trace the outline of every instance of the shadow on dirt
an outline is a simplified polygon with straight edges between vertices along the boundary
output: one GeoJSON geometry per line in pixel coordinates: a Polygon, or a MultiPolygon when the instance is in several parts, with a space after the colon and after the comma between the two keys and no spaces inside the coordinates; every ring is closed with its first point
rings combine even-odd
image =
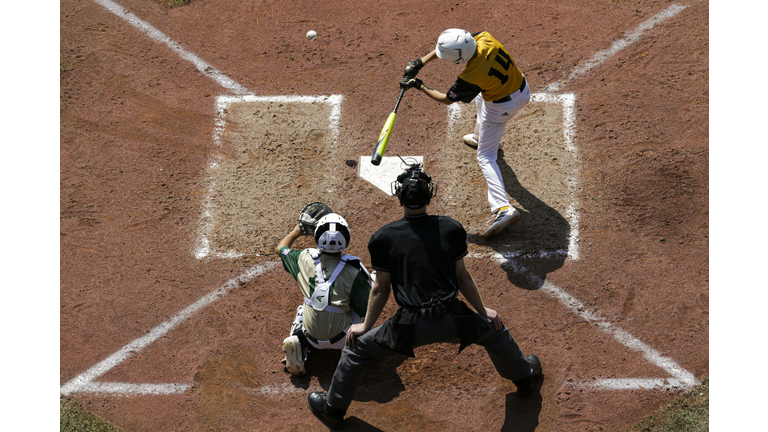
{"type": "Polygon", "coordinates": [[[367,432],[383,432],[383,430],[371,425],[363,420],[357,417],[352,416],[345,419],[345,424],[344,431],[367,432]]]}
{"type": "MultiPolygon", "coordinates": [[[[354,400],[363,402],[372,401],[383,403],[391,401],[399,395],[405,388],[403,383],[397,372],[397,367],[405,361],[407,357],[399,354],[393,354],[371,361],[367,369],[370,373],[366,372],[363,376],[359,386],[356,391],[354,400]]],[[[341,355],[341,350],[311,350],[305,364],[307,372],[304,376],[291,376],[292,384],[298,388],[309,389],[312,377],[317,377],[320,386],[327,392],[337,365],[341,355]]]]}
{"type": "Polygon", "coordinates": [[[531,432],[535,430],[539,424],[539,417],[542,407],[542,397],[539,392],[542,386],[543,380],[540,379],[536,385],[536,392],[532,394],[527,398],[523,399],[518,396],[517,393],[510,393],[506,395],[505,415],[505,421],[501,429],[502,432],[531,432]]]}
{"type": "Polygon", "coordinates": [[[546,275],[562,267],[568,254],[569,240],[571,229],[569,222],[556,210],[546,204],[521,185],[514,171],[504,159],[504,152],[500,149],[498,163],[508,194],[518,202],[523,208],[521,220],[510,227],[496,239],[486,241],[476,236],[470,236],[470,240],[479,244],[485,244],[494,249],[503,259],[500,266],[507,274],[508,280],[515,285],[526,290],[536,290],[544,284],[546,275]]]}

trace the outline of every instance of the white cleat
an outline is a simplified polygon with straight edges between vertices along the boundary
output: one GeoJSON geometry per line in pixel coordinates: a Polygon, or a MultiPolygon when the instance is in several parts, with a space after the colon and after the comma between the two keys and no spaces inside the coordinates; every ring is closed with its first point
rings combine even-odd
{"type": "Polygon", "coordinates": [[[474,134],[468,134],[463,137],[463,142],[468,145],[472,147],[478,147],[478,143],[477,136],[474,134]]]}
{"type": "Polygon", "coordinates": [[[302,375],[306,373],[304,365],[304,355],[298,336],[288,336],[283,342],[283,351],[286,356],[283,362],[288,370],[293,375],[302,375]]]}
{"type": "Polygon", "coordinates": [[[498,212],[495,216],[490,225],[481,236],[482,237],[487,239],[497,235],[508,226],[518,221],[521,217],[519,211],[511,206],[509,209],[498,212]]]}

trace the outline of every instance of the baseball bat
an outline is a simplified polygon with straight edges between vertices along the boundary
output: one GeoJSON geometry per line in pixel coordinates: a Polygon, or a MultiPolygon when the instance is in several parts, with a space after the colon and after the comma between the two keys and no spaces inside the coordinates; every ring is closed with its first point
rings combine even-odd
{"type": "Polygon", "coordinates": [[[371,161],[372,164],[378,166],[381,162],[382,157],[385,152],[392,133],[398,108],[406,88],[402,88],[396,102],[394,109],[389,115],[381,132],[376,146],[371,161]]]}

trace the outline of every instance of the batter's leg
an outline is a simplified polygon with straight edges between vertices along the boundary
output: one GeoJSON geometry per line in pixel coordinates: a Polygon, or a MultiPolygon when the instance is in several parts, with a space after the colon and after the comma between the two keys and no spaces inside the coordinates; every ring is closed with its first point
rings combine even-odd
{"type": "MultiPolygon", "coordinates": [[[[477,160],[484,175],[487,185],[487,196],[491,209],[494,213],[499,209],[510,205],[508,197],[497,161],[499,147],[501,139],[505,129],[506,123],[493,123],[486,120],[479,126],[477,156],[477,160]]],[[[480,110],[477,117],[480,118],[480,110]]]]}
{"type": "Polygon", "coordinates": [[[476,131],[478,138],[477,159],[486,180],[488,188],[488,199],[491,209],[494,213],[499,209],[510,205],[500,170],[497,161],[499,147],[508,121],[530,102],[530,90],[527,85],[522,92],[518,91],[510,95],[510,101],[503,103],[486,102],[480,95],[476,98],[477,110],[477,116],[476,131]]]}

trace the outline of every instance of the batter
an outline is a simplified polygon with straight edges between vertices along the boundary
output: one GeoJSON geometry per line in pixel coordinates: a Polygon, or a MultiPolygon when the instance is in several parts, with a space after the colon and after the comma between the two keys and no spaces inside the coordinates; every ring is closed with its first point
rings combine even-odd
{"type": "Polygon", "coordinates": [[[407,65],[400,87],[418,89],[434,100],[449,105],[456,102],[470,103],[474,100],[477,106],[477,120],[474,133],[464,136],[464,142],[477,149],[477,159],[487,183],[487,196],[493,218],[481,237],[489,238],[497,235],[507,227],[520,219],[520,212],[511,206],[497,161],[499,147],[507,122],[530,101],[531,93],[524,76],[506,49],[488,32],[471,33],[460,29],[448,29],[439,36],[436,49],[407,65]],[[467,64],[446,94],[426,86],[422,80],[415,78],[420,69],[436,57],[456,64],[467,64]]]}

